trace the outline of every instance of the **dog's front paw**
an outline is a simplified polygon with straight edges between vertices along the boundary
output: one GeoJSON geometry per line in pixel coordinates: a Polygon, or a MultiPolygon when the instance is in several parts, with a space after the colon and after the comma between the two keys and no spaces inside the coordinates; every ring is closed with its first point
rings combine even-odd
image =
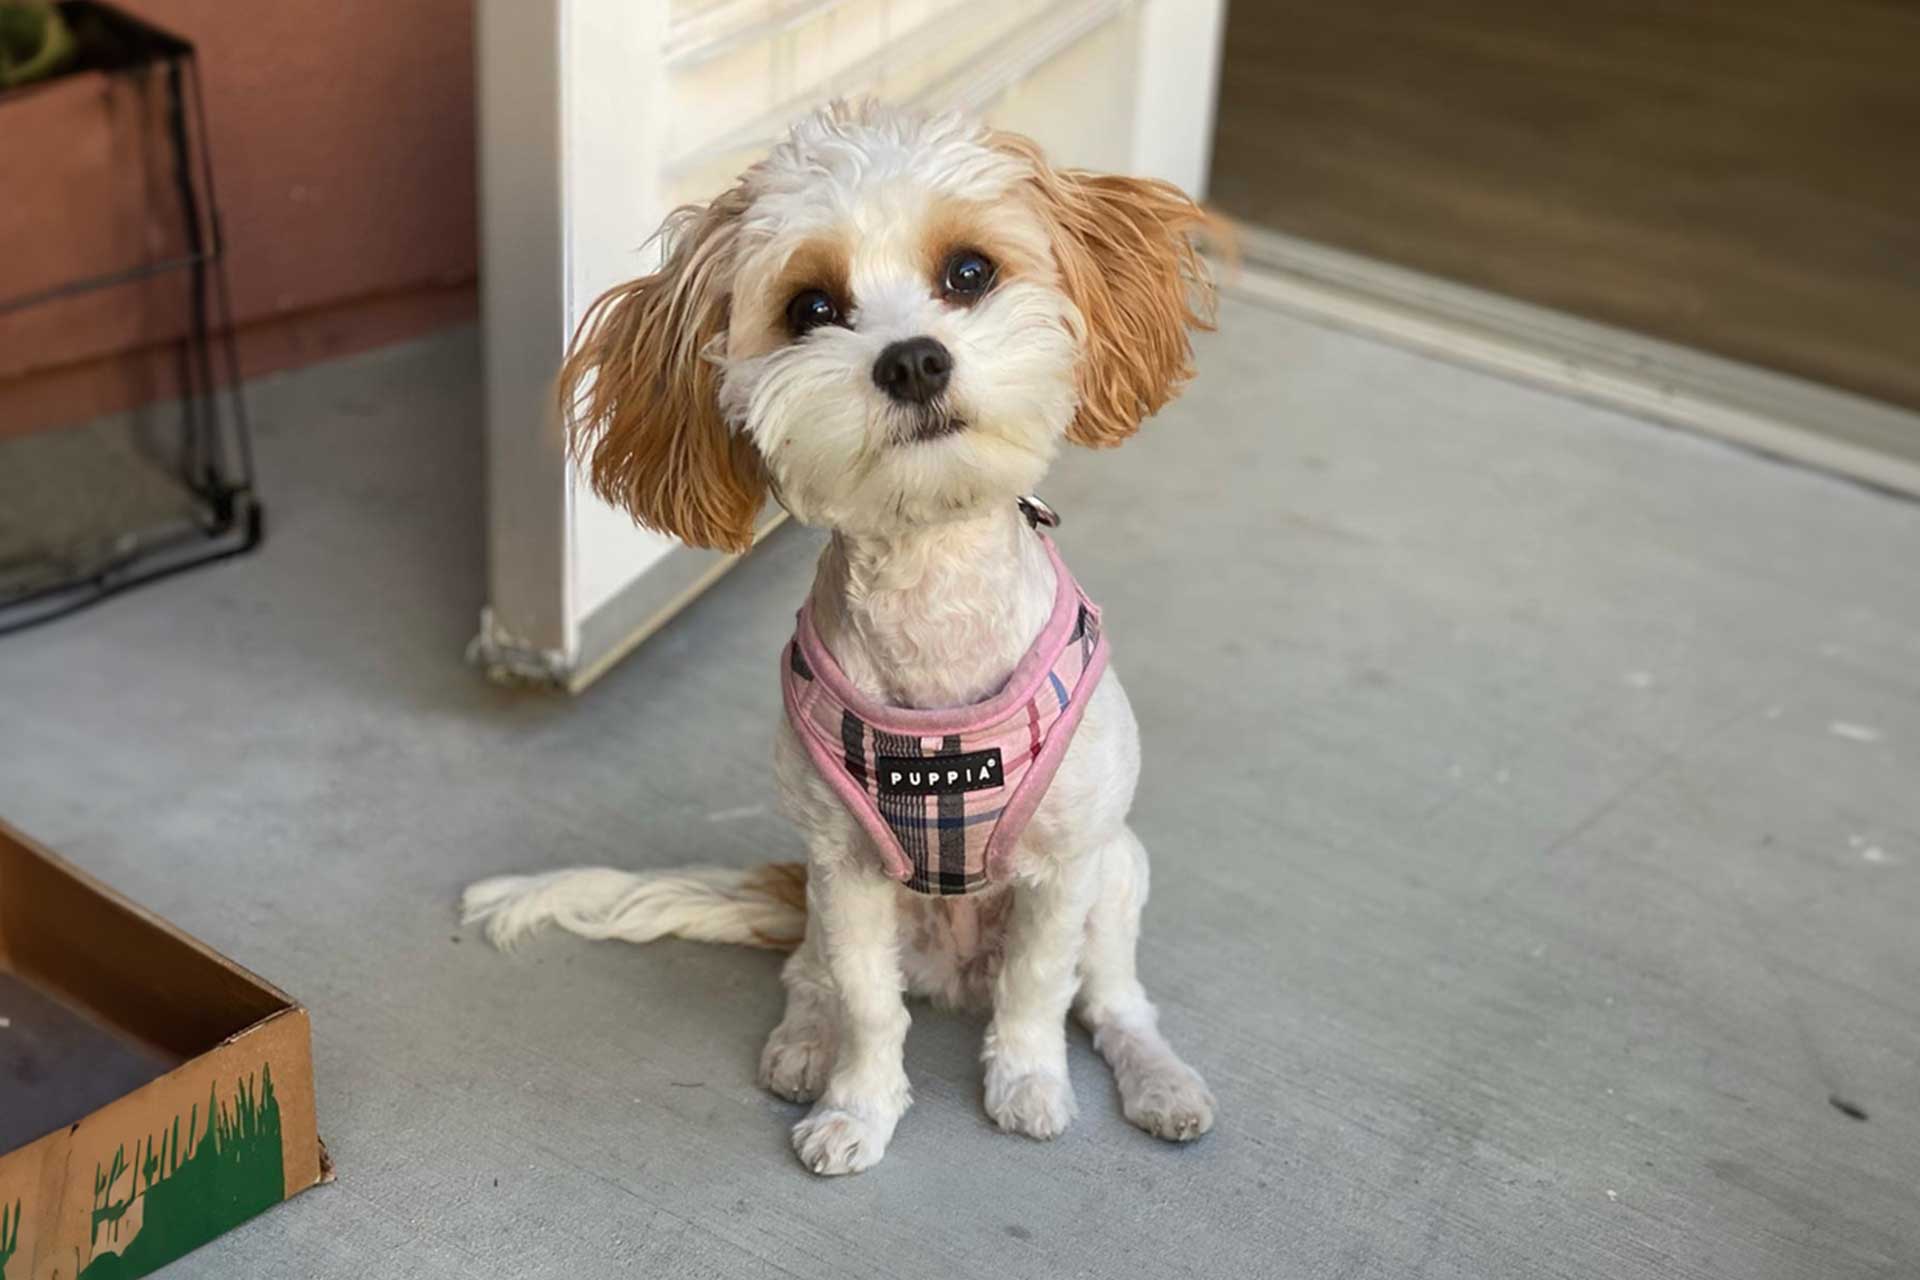
{"type": "Polygon", "coordinates": [[[985,1104],[988,1114],[1002,1130],[1042,1140],[1052,1139],[1065,1131],[1077,1112],[1074,1095],[1066,1075],[1042,1070],[1025,1071],[1006,1067],[996,1060],[989,1064],[986,1075],[985,1104]]]}
{"type": "Polygon", "coordinates": [[[822,1103],[792,1129],[792,1144],[802,1163],[815,1174],[829,1176],[861,1172],[878,1163],[884,1154],[893,1130],[894,1122],[863,1116],[851,1110],[822,1103]]]}
{"type": "Polygon", "coordinates": [[[1183,1063],[1177,1063],[1131,1075],[1120,1081],[1124,1115],[1131,1123],[1157,1137],[1173,1142],[1189,1142],[1208,1132],[1214,1125],[1215,1099],[1199,1074],[1183,1063]]]}
{"type": "Polygon", "coordinates": [[[783,1023],[770,1034],[761,1058],[758,1077],[761,1086],[781,1097],[796,1102],[811,1102],[820,1096],[835,1058],[834,1036],[830,1028],[814,1025],[794,1029],[783,1023]]]}

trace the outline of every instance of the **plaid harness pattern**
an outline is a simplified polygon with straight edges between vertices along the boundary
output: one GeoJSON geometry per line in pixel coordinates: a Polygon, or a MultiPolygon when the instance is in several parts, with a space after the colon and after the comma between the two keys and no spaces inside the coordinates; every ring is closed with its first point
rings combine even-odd
{"type": "Polygon", "coordinates": [[[802,607],[782,664],[783,699],[792,725],[817,768],[878,846],[887,872],[917,893],[945,896],[971,894],[1009,875],[1014,847],[1054,776],[1107,662],[1107,646],[1098,611],[1070,575],[1049,538],[1039,533],[1054,564],[1057,586],[1054,608],[1046,625],[1001,692],[982,703],[949,710],[930,711],[878,705],[854,688],[814,632],[810,607],[802,607]]]}

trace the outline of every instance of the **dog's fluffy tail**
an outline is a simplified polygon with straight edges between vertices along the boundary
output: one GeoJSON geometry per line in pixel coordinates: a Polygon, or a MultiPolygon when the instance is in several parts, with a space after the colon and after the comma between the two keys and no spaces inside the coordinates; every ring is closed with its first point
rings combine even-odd
{"type": "Polygon", "coordinates": [[[746,869],[697,866],[636,873],[606,868],[580,868],[526,876],[502,876],[472,884],[462,897],[463,918],[467,924],[484,923],[487,939],[505,950],[549,923],[591,939],[618,939],[642,944],[670,935],[692,940],[793,950],[803,938],[806,918],[806,869],[802,863],[774,863],[746,869]]]}

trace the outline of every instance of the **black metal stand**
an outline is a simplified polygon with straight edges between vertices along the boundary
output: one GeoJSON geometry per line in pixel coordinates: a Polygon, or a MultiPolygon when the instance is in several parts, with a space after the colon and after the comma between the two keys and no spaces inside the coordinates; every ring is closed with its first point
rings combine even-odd
{"type": "MultiPolygon", "coordinates": [[[[62,74],[92,71],[133,75],[156,69],[164,78],[165,123],[186,249],[180,256],[93,275],[0,302],[1,315],[174,272],[188,273],[188,328],[178,350],[181,444],[176,477],[195,500],[195,528],[176,537],[142,543],[139,550],[88,569],[84,575],[34,587],[12,597],[0,592],[0,635],[73,612],[117,592],[253,549],[263,538],[263,513],[255,492],[250,430],[244,404],[198,64],[192,43],[95,0],[66,0],[57,6],[79,40],[79,59],[62,74]],[[215,319],[225,378],[225,420],[213,353],[215,319]]],[[[0,93],[0,111],[10,102],[55,80],[0,93]]]]}

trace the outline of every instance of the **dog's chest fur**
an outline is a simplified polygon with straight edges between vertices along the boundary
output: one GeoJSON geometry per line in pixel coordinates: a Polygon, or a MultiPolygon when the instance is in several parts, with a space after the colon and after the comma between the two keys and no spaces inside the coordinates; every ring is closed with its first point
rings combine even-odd
{"type": "Polygon", "coordinates": [[[991,515],[884,539],[837,534],[823,555],[813,591],[814,620],[822,641],[857,688],[879,701],[896,706],[923,709],[957,707],[979,702],[998,692],[1040,632],[1052,609],[1056,583],[1045,549],[1012,506],[991,515]]]}

